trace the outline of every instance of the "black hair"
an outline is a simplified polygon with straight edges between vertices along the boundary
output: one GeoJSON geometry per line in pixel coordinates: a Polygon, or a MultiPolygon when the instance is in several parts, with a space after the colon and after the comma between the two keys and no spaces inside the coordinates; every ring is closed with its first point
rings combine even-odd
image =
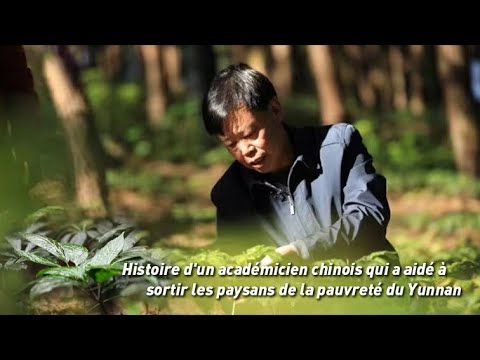
{"type": "Polygon", "coordinates": [[[250,111],[263,111],[267,110],[270,101],[277,95],[273,85],[267,77],[244,63],[231,65],[219,72],[212,81],[203,101],[202,108],[203,121],[207,132],[212,135],[223,134],[224,122],[228,114],[233,110],[244,107],[250,111]]]}

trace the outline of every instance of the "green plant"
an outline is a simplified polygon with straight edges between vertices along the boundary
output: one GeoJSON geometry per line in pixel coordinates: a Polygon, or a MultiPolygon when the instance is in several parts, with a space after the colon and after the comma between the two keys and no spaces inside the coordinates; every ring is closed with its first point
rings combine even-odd
{"type": "Polygon", "coordinates": [[[173,104],[169,106],[165,115],[162,120],[161,128],[153,140],[154,148],[154,157],[160,159],[174,161],[201,161],[201,156],[207,149],[211,140],[206,133],[201,122],[200,105],[197,99],[187,100],[173,104]]]}
{"type": "Polygon", "coordinates": [[[160,281],[155,277],[150,276],[136,277],[124,277],[120,276],[124,263],[131,261],[142,264],[150,263],[159,264],[161,259],[154,259],[144,247],[135,246],[135,237],[126,238],[123,231],[119,236],[108,240],[104,237],[99,239],[99,246],[90,250],[81,245],[69,243],[61,243],[42,235],[26,234],[21,235],[28,241],[37,247],[28,251],[14,248],[16,253],[28,261],[47,266],[37,273],[37,279],[30,284],[30,298],[34,299],[59,287],[72,287],[81,291],[96,302],[101,309],[103,313],[108,313],[105,304],[114,299],[125,294],[131,294],[143,288],[148,284],[159,285],[160,281]]]}
{"type": "Polygon", "coordinates": [[[404,172],[390,170],[383,173],[387,177],[389,191],[402,193],[407,191],[418,190],[428,190],[429,192],[455,196],[459,195],[477,197],[480,193],[480,180],[457,173],[455,171],[442,169],[428,170],[417,169],[412,171],[404,172]]]}
{"type": "Polygon", "coordinates": [[[150,171],[133,171],[126,169],[119,170],[113,169],[107,171],[107,184],[113,187],[136,190],[143,193],[147,193],[156,191],[169,185],[167,179],[160,174],[150,171]]]}
{"type": "Polygon", "coordinates": [[[29,225],[21,232],[10,234],[2,244],[0,267],[7,271],[34,270],[37,278],[28,284],[30,302],[34,301],[41,296],[59,288],[67,288],[75,290],[93,300],[95,304],[92,309],[99,307],[102,313],[108,313],[107,303],[121,296],[130,296],[145,292],[146,284],[162,285],[162,279],[150,276],[120,276],[124,263],[134,261],[139,264],[159,264],[167,262],[163,253],[150,251],[143,246],[136,245],[147,233],[136,230],[132,224],[116,220],[103,220],[96,222],[84,220],[79,223],[68,223],[62,226],[57,225],[60,219],[66,220],[60,207],[49,207],[40,210],[29,216],[25,222],[29,225]]]}

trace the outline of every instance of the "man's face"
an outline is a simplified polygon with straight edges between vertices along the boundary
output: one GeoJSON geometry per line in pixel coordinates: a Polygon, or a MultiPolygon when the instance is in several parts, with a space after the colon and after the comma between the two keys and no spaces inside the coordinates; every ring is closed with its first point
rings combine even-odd
{"type": "Polygon", "coordinates": [[[293,159],[292,151],[287,134],[281,122],[281,107],[277,100],[273,98],[267,111],[257,112],[252,112],[244,108],[237,109],[228,114],[224,131],[224,135],[219,135],[218,137],[237,161],[247,168],[254,170],[261,173],[268,173],[281,170],[289,166],[293,159]]]}

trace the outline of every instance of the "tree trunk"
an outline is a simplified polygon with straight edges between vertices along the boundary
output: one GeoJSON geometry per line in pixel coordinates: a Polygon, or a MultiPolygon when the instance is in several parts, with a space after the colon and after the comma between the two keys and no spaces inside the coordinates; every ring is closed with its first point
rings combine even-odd
{"type": "Polygon", "coordinates": [[[462,47],[458,45],[438,45],[437,49],[438,71],[443,90],[445,107],[449,125],[450,137],[452,144],[456,165],[459,171],[465,174],[478,177],[480,176],[480,120],[475,115],[471,100],[467,91],[468,86],[466,65],[462,47]]]}
{"type": "Polygon", "coordinates": [[[406,91],[405,70],[405,64],[404,55],[400,46],[396,45],[390,45],[388,49],[388,53],[390,69],[392,89],[393,95],[393,105],[396,110],[404,110],[407,106],[407,95],[406,91]]]}
{"type": "Polygon", "coordinates": [[[283,99],[290,95],[292,88],[292,69],[291,52],[292,54],[291,46],[287,45],[271,45],[271,52],[273,60],[273,66],[271,75],[273,83],[279,95],[283,99]]]}
{"type": "Polygon", "coordinates": [[[182,55],[183,64],[185,72],[185,77],[189,92],[198,99],[202,99],[208,89],[217,69],[216,58],[214,49],[212,45],[184,45],[182,55]]]}
{"type": "Polygon", "coordinates": [[[247,58],[247,62],[251,67],[265,75],[269,76],[268,72],[267,63],[267,48],[262,45],[253,45],[249,47],[247,58]]]}
{"type": "Polygon", "coordinates": [[[102,50],[99,57],[99,64],[103,71],[106,77],[109,81],[113,81],[117,80],[122,68],[123,63],[122,58],[122,45],[106,45],[102,50]]]}
{"type": "Polygon", "coordinates": [[[248,49],[247,45],[231,45],[230,48],[230,56],[233,63],[247,62],[247,57],[248,49]]]}
{"type": "Polygon", "coordinates": [[[423,92],[423,77],[422,72],[424,61],[424,45],[409,45],[409,49],[410,59],[409,64],[410,84],[409,91],[410,89],[409,107],[413,114],[418,116],[422,114],[425,108],[425,102],[423,92]]]}
{"type": "Polygon", "coordinates": [[[342,94],[345,104],[353,104],[352,101],[353,99],[356,103],[357,98],[357,94],[356,87],[357,86],[356,79],[357,65],[355,61],[353,61],[346,52],[345,45],[336,45],[331,47],[334,61],[338,70],[338,79],[340,87],[342,90],[342,94]]]}
{"type": "Polygon", "coordinates": [[[326,45],[309,45],[307,48],[312,72],[315,79],[317,94],[320,110],[320,116],[323,124],[333,124],[345,121],[345,113],[341,99],[339,89],[335,75],[335,73],[332,58],[329,47],[326,45]]]}
{"type": "Polygon", "coordinates": [[[353,64],[355,71],[356,84],[357,90],[358,98],[362,106],[367,109],[373,109],[375,106],[377,101],[375,92],[374,88],[372,84],[368,78],[368,66],[364,60],[364,48],[360,45],[345,45],[344,48],[346,54],[349,59],[353,64]]]}
{"type": "Polygon", "coordinates": [[[388,59],[385,47],[378,45],[364,45],[365,62],[368,64],[369,69],[368,72],[368,80],[372,85],[376,93],[376,96],[379,101],[376,103],[377,111],[383,111],[391,109],[392,90],[389,76],[388,59]]]}
{"type": "Polygon", "coordinates": [[[72,155],[75,175],[76,194],[77,202],[81,209],[85,211],[88,216],[95,217],[103,217],[107,215],[107,193],[105,183],[105,171],[103,163],[103,152],[93,120],[93,115],[81,86],[76,66],[66,47],[61,46],[54,52],[47,55],[44,62],[43,72],[55,106],[65,132],[72,155]]]}
{"type": "Polygon", "coordinates": [[[167,104],[166,93],[163,84],[163,76],[161,66],[161,47],[157,45],[140,45],[145,71],[145,77],[147,92],[147,97],[146,106],[148,123],[150,128],[155,131],[158,131],[161,125],[161,120],[165,113],[167,104]]]}
{"type": "Polygon", "coordinates": [[[162,63],[166,79],[165,83],[166,83],[168,89],[168,93],[179,95],[183,89],[181,69],[181,65],[182,61],[181,56],[181,52],[178,46],[172,45],[164,45],[161,52],[162,58],[162,63]]]}
{"type": "Polygon", "coordinates": [[[267,48],[263,45],[231,45],[231,56],[233,63],[238,63],[242,62],[247,64],[254,69],[268,76],[267,61],[267,48]]]}

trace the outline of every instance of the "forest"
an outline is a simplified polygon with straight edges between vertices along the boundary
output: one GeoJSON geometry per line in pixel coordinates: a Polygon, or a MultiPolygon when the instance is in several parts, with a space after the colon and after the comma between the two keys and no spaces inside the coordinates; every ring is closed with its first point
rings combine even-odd
{"type": "MultiPolygon", "coordinates": [[[[480,314],[480,93],[480,45],[10,45],[0,47],[0,314],[290,314],[480,314]],[[385,288],[392,283],[417,286],[462,287],[462,296],[401,296],[389,298],[313,298],[264,296],[239,298],[145,296],[147,288],[171,287],[171,274],[132,276],[122,276],[123,265],[131,260],[140,266],[186,266],[192,263],[208,266],[246,266],[268,255],[281,262],[270,245],[259,245],[239,254],[227,254],[215,249],[215,210],[209,192],[234,159],[216,138],[208,135],[202,124],[201,102],[215,74],[228,65],[243,62],[267,75],[277,90],[289,126],[319,126],[348,122],[358,129],[379,173],[386,177],[391,216],[386,237],[398,251],[403,265],[424,263],[447,267],[447,276],[402,276],[395,278],[288,276],[276,279],[231,276],[174,278],[183,285],[254,287],[289,284],[360,286],[383,281],[385,288]]],[[[392,264],[389,253],[375,253],[355,261],[360,266],[392,264]]],[[[341,267],[351,265],[340,258],[328,262],[341,267]]]]}

